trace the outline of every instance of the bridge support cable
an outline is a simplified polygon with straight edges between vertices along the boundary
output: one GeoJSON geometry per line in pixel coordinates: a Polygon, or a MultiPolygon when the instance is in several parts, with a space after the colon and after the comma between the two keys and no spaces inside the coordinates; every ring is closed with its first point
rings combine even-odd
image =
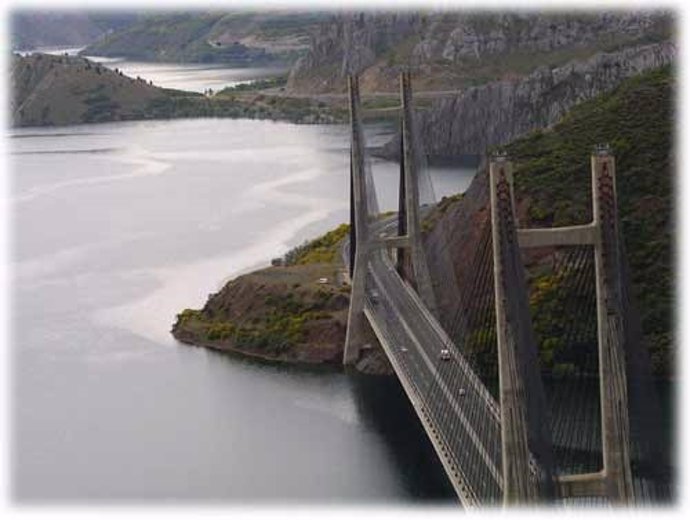
{"type": "Polygon", "coordinates": [[[454,316],[451,322],[449,334],[470,364],[475,372],[489,389],[495,391],[498,385],[495,332],[493,265],[491,227],[487,224],[481,232],[480,238],[469,267],[469,271],[473,276],[464,278],[460,286],[454,316]]]}
{"type": "Polygon", "coordinates": [[[626,364],[629,393],[632,468],[636,500],[644,502],[668,502],[673,498],[671,457],[670,448],[675,444],[671,436],[672,428],[663,429],[664,422],[662,416],[659,392],[651,371],[651,362],[649,352],[642,341],[643,336],[640,319],[632,290],[629,268],[626,258],[624,245],[621,240],[622,261],[624,325],[625,333],[626,364]]]}
{"type": "Polygon", "coordinates": [[[502,435],[502,455],[504,486],[504,503],[508,504],[537,502],[554,498],[555,488],[548,415],[536,353],[536,346],[528,307],[526,281],[516,231],[512,184],[512,165],[503,157],[493,157],[489,167],[493,248],[496,319],[502,435]],[[530,464],[531,456],[536,460],[536,476],[532,471],[530,464]]]}
{"type": "MultiPolygon", "coordinates": [[[[596,300],[595,296],[592,246],[578,245],[531,249],[525,252],[526,268],[531,277],[530,303],[533,308],[532,318],[542,371],[546,371],[543,377],[545,393],[550,406],[551,432],[555,468],[559,475],[595,474],[601,469],[600,426],[596,324],[596,300]]],[[[591,502],[591,498],[578,498],[577,503],[591,502]]]]}
{"type": "MultiPolygon", "coordinates": [[[[489,210],[489,193],[488,168],[479,166],[477,176],[460,206],[453,206],[454,218],[472,221],[472,225],[465,227],[452,226],[447,215],[441,219],[433,212],[427,217],[436,221],[426,240],[428,260],[432,272],[439,311],[439,318],[452,341],[448,348],[457,349],[495,397],[498,384],[495,333],[491,227],[487,217],[489,210]]],[[[445,208],[441,202],[440,212],[445,213],[445,208]]]]}
{"type": "MultiPolygon", "coordinates": [[[[486,309],[493,305],[493,285],[491,261],[491,229],[488,225],[479,233],[478,247],[470,247],[473,253],[462,274],[471,273],[471,276],[460,276],[463,281],[458,292],[451,313],[452,318],[446,320],[449,339],[445,346],[450,351],[457,351],[457,355],[461,356],[476,375],[483,380],[487,359],[483,354],[488,350],[485,346],[492,343],[493,309],[486,309]]],[[[494,420],[487,420],[484,410],[473,405],[473,397],[466,381],[455,372],[452,364],[438,361],[439,370],[448,374],[448,386],[452,394],[460,397],[460,402],[467,411],[469,422],[475,426],[475,432],[498,467],[501,463],[500,425],[494,420]]],[[[464,460],[468,466],[478,468],[474,473],[480,476],[476,480],[486,503],[500,503],[503,496],[492,494],[484,482],[490,482],[491,475],[484,474],[486,469],[476,452],[469,452],[464,460]]],[[[440,412],[450,426],[446,431],[453,435],[457,432],[462,432],[463,425],[457,420],[447,402],[440,412]]],[[[445,403],[438,393],[430,397],[435,401],[445,403]]],[[[438,268],[440,259],[434,258],[434,265],[438,268]]],[[[442,243],[444,250],[450,243],[442,243]]],[[[496,360],[495,353],[489,359],[496,360]]]]}
{"type": "Polygon", "coordinates": [[[556,258],[552,270],[546,272],[538,282],[531,297],[539,302],[540,314],[533,316],[538,343],[551,374],[544,382],[551,403],[552,435],[556,465],[560,474],[596,473],[601,467],[600,416],[599,407],[596,315],[596,304],[593,265],[593,254],[591,246],[558,247],[551,254],[556,258]],[[550,294],[548,286],[556,288],[556,295],[550,294]]]}

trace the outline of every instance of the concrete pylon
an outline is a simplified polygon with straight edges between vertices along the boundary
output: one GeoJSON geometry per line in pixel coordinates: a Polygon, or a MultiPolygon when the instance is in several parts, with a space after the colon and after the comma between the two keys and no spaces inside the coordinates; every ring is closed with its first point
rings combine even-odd
{"type": "MultiPolygon", "coordinates": [[[[624,342],[622,287],[622,268],[615,177],[615,161],[607,146],[599,146],[591,157],[593,220],[588,224],[546,229],[517,229],[517,239],[521,248],[551,247],[581,245],[592,246],[595,266],[600,392],[603,468],[595,473],[564,475],[557,478],[560,497],[606,497],[615,503],[626,504],[634,501],[634,490],[630,459],[630,440],[626,366],[624,342]]],[[[494,204],[495,178],[498,166],[492,163],[491,169],[492,209],[494,204]]],[[[497,321],[501,307],[505,305],[504,294],[496,291],[497,321]]],[[[499,327],[499,369],[503,375],[501,365],[501,327],[499,327]]]]}
{"type": "Polygon", "coordinates": [[[630,463],[630,437],[624,341],[621,265],[615,175],[615,161],[607,147],[599,147],[591,156],[594,239],[594,249],[598,332],[603,470],[607,496],[617,503],[629,503],[634,500],[633,481],[630,463]]]}
{"type": "Polygon", "coordinates": [[[350,170],[351,180],[351,222],[352,230],[351,237],[355,237],[349,246],[355,250],[351,257],[355,264],[350,266],[351,276],[351,288],[346,337],[343,358],[343,365],[349,365],[356,362],[365,340],[364,336],[365,318],[363,313],[365,297],[365,288],[367,264],[370,251],[368,221],[368,203],[364,159],[364,141],[362,133],[360,113],[360,100],[358,78],[351,74],[348,79],[350,118],[351,122],[351,166],[350,170]]]}
{"type": "Polygon", "coordinates": [[[501,415],[501,432],[504,505],[534,503],[538,496],[538,489],[531,473],[528,435],[526,391],[520,368],[521,361],[518,357],[518,341],[524,341],[524,327],[531,327],[531,323],[522,323],[520,313],[514,311],[522,303],[527,304],[527,294],[523,287],[524,283],[519,271],[522,267],[516,230],[512,183],[512,165],[503,157],[493,157],[489,166],[490,184],[490,197],[493,251],[496,328],[498,351],[499,391],[501,415]],[[514,301],[524,296],[524,302],[514,301]]]}
{"type": "Polygon", "coordinates": [[[414,277],[413,284],[417,292],[426,306],[433,314],[437,316],[437,307],[421,237],[421,231],[419,205],[419,187],[418,180],[419,174],[413,127],[413,110],[410,77],[409,71],[401,72],[400,79],[402,114],[402,150],[401,161],[403,166],[401,184],[401,203],[404,195],[407,244],[409,251],[414,277]],[[404,191],[402,185],[404,181],[404,191]]]}

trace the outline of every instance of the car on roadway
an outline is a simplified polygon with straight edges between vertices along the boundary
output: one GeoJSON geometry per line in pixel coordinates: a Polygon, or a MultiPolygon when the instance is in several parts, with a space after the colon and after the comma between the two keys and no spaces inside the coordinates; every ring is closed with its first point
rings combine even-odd
{"type": "Polygon", "coordinates": [[[449,350],[444,348],[445,349],[441,349],[439,356],[441,360],[446,361],[450,360],[451,359],[451,355],[449,350]]]}
{"type": "Polygon", "coordinates": [[[465,389],[463,388],[461,388],[458,393],[461,397],[465,395],[466,393],[465,389]]]}
{"type": "Polygon", "coordinates": [[[404,353],[408,351],[408,349],[404,346],[400,346],[400,351],[404,353]]]}
{"type": "Polygon", "coordinates": [[[370,296],[371,301],[376,304],[377,303],[379,303],[380,295],[378,291],[374,289],[374,290],[371,291],[370,296]]]}

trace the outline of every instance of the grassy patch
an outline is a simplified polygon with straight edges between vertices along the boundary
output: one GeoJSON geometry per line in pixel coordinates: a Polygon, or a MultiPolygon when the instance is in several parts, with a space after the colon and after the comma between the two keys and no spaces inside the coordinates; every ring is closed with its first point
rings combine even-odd
{"type": "Polygon", "coordinates": [[[301,265],[317,263],[333,263],[339,261],[340,249],[340,245],[343,239],[348,235],[350,228],[349,224],[341,224],[337,228],[314,240],[305,242],[289,251],[284,258],[285,265],[301,265]]]}
{"type": "Polygon", "coordinates": [[[282,75],[276,77],[252,81],[225,88],[216,93],[216,96],[224,96],[239,92],[255,91],[272,88],[284,87],[287,83],[287,75],[282,75]]]}

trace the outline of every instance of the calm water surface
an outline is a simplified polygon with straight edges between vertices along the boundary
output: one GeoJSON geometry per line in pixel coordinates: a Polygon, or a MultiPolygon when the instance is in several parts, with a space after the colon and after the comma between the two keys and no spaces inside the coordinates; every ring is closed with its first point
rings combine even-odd
{"type": "MultiPolygon", "coordinates": [[[[425,499],[453,500],[453,494],[413,412],[396,380],[264,365],[178,344],[168,332],[177,312],[186,307],[198,307],[229,278],[263,264],[297,244],[348,219],[348,129],[340,126],[312,126],[241,120],[190,120],[159,122],[136,122],[13,131],[10,141],[13,247],[11,252],[13,373],[12,492],[20,502],[184,499],[190,501],[404,502],[425,499]]],[[[394,207],[397,178],[397,164],[374,161],[383,209],[394,207]]],[[[436,196],[464,190],[472,172],[448,168],[434,170],[436,196]]],[[[387,129],[375,126],[368,131],[372,146],[388,138],[387,129]]]]}
{"type": "Polygon", "coordinates": [[[126,75],[132,77],[139,77],[152,81],[155,86],[198,92],[203,92],[210,88],[216,92],[225,88],[260,79],[265,79],[288,73],[287,68],[231,68],[221,64],[190,64],[168,63],[142,62],[126,60],[121,58],[109,58],[94,56],[87,56],[93,61],[98,62],[111,69],[119,69],[126,75]]]}
{"type": "MultiPolygon", "coordinates": [[[[216,92],[224,88],[238,85],[259,79],[266,79],[288,73],[288,68],[266,67],[262,68],[256,67],[232,68],[222,64],[186,63],[162,63],[133,61],[122,58],[115,58],[96,56],[85,56],[91,60],[97,62],[111,69],[119,69],[126,75],[132,77],[139,76],[159,87],[177,89],[203,93],[209,88],[216,92]]],[[[78,54],[85,47],[43,47],[28,51],[16,51],[21,55],[27,55],[37,52],[55,55],[67,54],[73,56],[78,54]]]]}

